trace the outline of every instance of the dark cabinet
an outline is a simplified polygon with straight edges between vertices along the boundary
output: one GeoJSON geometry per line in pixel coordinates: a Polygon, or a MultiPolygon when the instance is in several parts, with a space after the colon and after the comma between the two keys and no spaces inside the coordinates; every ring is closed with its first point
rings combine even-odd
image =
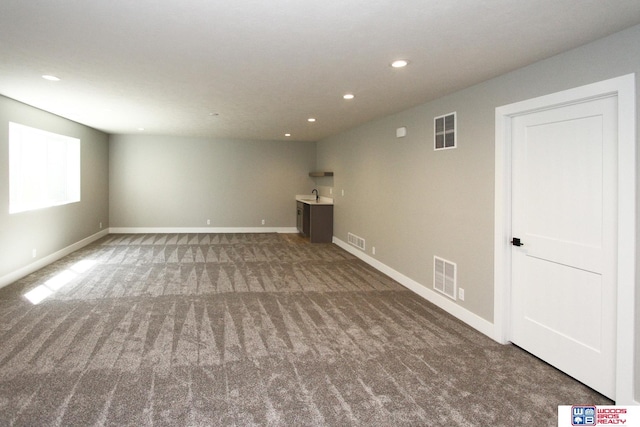
{"type": "Polygon", "coordinates": [[[310,205],[297,201],[297,228],[300,233],[308,237],[310,233],[310,205]]]}
{"type": "Polygon", "coordinates": [[[296,225],[298,232],[304,234],[303,231],[303,222],[304,204],[301,202],[297,202],[297,208],[296,225]]]}
{"type": "Polygon", "coordinates": [[[309,204],[297,201],[297,228],[300,233],[309,238],[311,243],[331,243],[333,232],[333,205],[315,204],[309,204]]]}

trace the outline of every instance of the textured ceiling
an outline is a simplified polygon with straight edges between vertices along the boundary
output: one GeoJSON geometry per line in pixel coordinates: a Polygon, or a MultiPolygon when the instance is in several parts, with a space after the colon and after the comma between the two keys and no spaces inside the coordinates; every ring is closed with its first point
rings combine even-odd
{"type": "Polygon", "coordinates": [[[293,140],[317,140],[349,129],[370,120],[406,109],[640,23],[640,0],[251,0],[1,0],[0,5],[0,94],[110,133],[136,133],[140,127],[148,134],[279,140],[288,132],[293,140]],[[405,69],[393,69],[388,63],[401,57],[411,62],[405,69]],[[60,77],[59,83],[42,80],[43,73],[60,77]],[[350,102],[341,98],[347,91],[356,95],[350,102]],[[316,117],[316,123],[306,122],[309,117],[316,117]]]}

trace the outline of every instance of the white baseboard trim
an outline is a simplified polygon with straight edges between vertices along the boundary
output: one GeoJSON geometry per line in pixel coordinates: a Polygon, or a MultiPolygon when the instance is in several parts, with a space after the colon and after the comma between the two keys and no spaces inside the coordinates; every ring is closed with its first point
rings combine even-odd
{"type": "Polygon", "coordinates": [[[298,233],[297,227],[112,227],[108,229],[110,234],[142,234],[165,233],[171,234],[180,233],[298,233]]]}
{"type": "Polygon", "coordinates": [[[494,340],[494,324],[467,310],[452,301],[410,278],[375,259],[366,254],[360,250],[334,236],[332,242],[371,266],[395,280],[421,297],[434,304],[445,311],[468,325],[494,340]]]}
{"type": "Polygon", "coordinates": [[[4,287],[50,264],[68,255],[109,234],[109,229],[105,229],[71,245],[42,258],[15,271],[0,277],[0,288],[4,287]]]}

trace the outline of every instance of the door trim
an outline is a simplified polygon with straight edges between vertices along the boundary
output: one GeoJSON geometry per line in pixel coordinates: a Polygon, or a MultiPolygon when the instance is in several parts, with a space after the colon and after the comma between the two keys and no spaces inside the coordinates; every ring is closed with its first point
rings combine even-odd
{"type": "Polygon", "coordinates": [[[510,342],[511,253],[511,232],[512,146],[511,133],[512,119],[516,116],[586,101],[592,99],[613,95],[617,96],[618,136],[617,268],[616,377],[615,399],[617,404],[634,404],[635,302],[636,213],[636,122],[635,73],[496,108],[495,115],[495,185],[494,272],[494,340],[504,344],[510,342]]]}

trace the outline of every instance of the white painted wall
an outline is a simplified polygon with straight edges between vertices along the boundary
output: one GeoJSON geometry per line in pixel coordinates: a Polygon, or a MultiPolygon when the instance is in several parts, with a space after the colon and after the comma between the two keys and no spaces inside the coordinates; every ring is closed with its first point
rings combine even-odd
{"type": "Polygon", "coordinates": [[[0,96],[0,287],[17,278],[14,273],[27,274],[30,270],[30,266],[37,268],[42,260],[50,259],[51,255],[71,246],[100,232],[99,223],[103,225],[102,231],[106,231],[109,225],[108,206],[108,138],[106,134],[5,97],[0,96]],[[81,202],[9,215],[8,122],[14,122],[52,132],[81,139],[81,202]],[[32,249],[36,249],[37,256],[32,258],[32,249]]]}
{"type": "MultiPolygon", "coordinates": [[[[493,322],[494,274],[494,180],[495,108],[503,105],[635,72],[637,85],[640,73],[640,25],[628,30],[403,112],[374,121],[318,143],[318,167],[334,170],[335,216],[334,237],[346,242],[348,231],[367,239],[367,256],[427,288],[432,288],[432,258],[436,255],[457,263],[458,285],[465,289],[465,300],[453,303],[487,321],[493,322]],[[457,111],[458,149],[433,152],[433,117],[457,111]],[[394,135],[398,127],[407,127],[407,137],[398,139],[394,135]],[[375,255],[370,251],[374,245],[376,249],[375,255]]],[[[640,362],[636,362],[635,399],[640,402],[640,362]]],[[[636,329],[636,361],[640,352],[640,336],[636,329]]],[[[325,195],[329,188],[323,187],[322,191],[325,195]]]]}
{"type": "Polygon", "coordinates": [[[262,228],[267,229],[287,227],[295,229],[296,213],[295,194],[310,194],[315,182],[307,174],[315,168],[315,142],[257,141],[183,138],[131,135],[110,136],[109,170],[110,194],[110,226],[117,228],[153,227],[158,228],[262,228]]]}

